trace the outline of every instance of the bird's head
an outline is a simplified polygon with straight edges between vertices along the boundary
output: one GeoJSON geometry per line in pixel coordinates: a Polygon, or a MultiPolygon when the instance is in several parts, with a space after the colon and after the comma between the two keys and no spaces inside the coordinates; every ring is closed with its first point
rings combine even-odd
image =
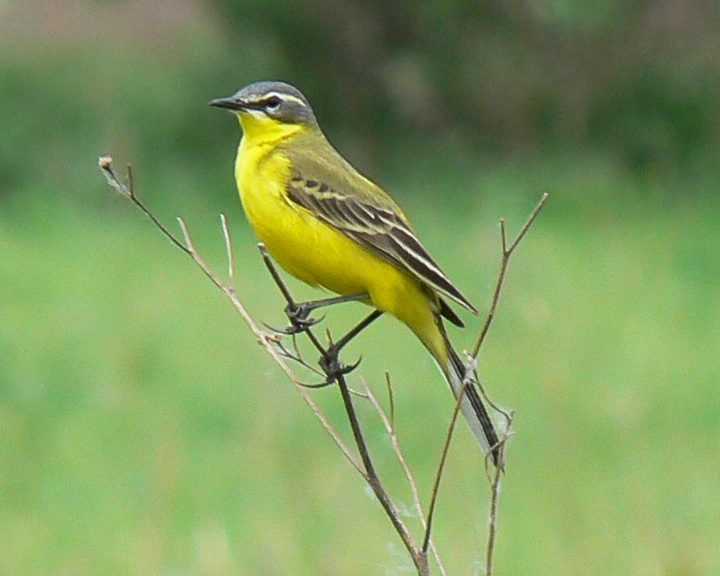
{"type": "Polygon", "coordinates": [[[296,88],[284,82],[265,81],[251,84],[241,89],[231,96],[215,99],[209,102],[211,106],[228,109],[236,114],[247,138],[279,136],[317,125],[314,113],[306,97],[296,88]]]}

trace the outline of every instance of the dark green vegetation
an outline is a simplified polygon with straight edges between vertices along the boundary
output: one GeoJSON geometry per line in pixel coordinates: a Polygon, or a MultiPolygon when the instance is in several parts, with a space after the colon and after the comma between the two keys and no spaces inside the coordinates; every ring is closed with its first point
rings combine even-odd
{"type": "MultiPolygon", "coordinates": [[[[135,165],[138,190],[168,223],[182,214],[211,263],[225,269],[217,213],[227,213],[235,236],[240,294],[256,318],[282,324],[281,301],[263,270],[236,199],[230,170],[239,127],[204,103],[248,81],[281,75],[301,84],[324,116],[338,118],[313,76],[301,83],[277,42],[232,54],[219,27],[195,22],[182,42],[162,39],[128,48],[118,37],[117,14],[92,20],[101,29],[59,46],[30,42],[2,50],[0,191],[0,574],[134,574],[396,574],[407,565],[396,537],[363,486],[218,292],[127,203],[108,190],[94,162],[106,151],[135,165]]],[[[503,215],[514,232],[544,190],[551,193],[550,203],[513,260],[495,326],[482,356],[483,378],[495,401],[518,411],[502,498],[497,570],[507,575],[556,574],[710,575],[719,573],[720,497],[717,480],[720,408],[720,265],[717,142],[712,132],[714,80],[699,73],[704,90],[681,91],[671,107],[664,92],[635,90],[643,75],[632,75],[628,95],[609,98],[604,126],[666,151],[636,163],[621,143],[557,130],[528,148],[471,145],[461,133],[468,120],[438,135],[393,119],[351,137],[352,125],[326,123],[330,138],[398,197],[429,247],[464,292],[485,309],[497,266],[497,220],[503,215]],[[690,136],[668,138],[663,125],[690,136]]],[[[416,341],[389,318],[383,320],[348,350],[347,359],[364,356],[361,373],[381,395],[384,370],[393,373],[400,433],[422,488],[427,493],[451,405],[450,394],[416,341]]],[[[466,429],[461,427],[440,505],[436,534],[451,574],[471,574],[485,538],[487,492],[477,448],[466,429]]],[[[363,409],[383,474],[402,496],[399,474],[368,411],[363,409]]],[[[338,333],[364,311],[352,305],[331,312],[325,324],[338,333]]],[[[314,394],[342,428],[337,393],[328,388],[314,394]]],[[[480,323],[469,318],[470,330],[452,333],[459,347],[468,346],[480,323]]],[[[513,84],[506,92],[527,103],[533,98],[513,84]]]]}

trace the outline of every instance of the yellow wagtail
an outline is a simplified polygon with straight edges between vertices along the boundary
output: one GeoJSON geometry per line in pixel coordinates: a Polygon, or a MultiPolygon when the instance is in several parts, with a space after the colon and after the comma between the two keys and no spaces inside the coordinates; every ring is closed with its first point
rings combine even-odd
{"type": "MultiPolygon", "coordinates": [[[[461,393],[465,367],[449,342],[441,317],[459,326],[464,325],[442,297],[450,298],[474,314],[478,312],[452,283],[420,242],[403,212],[389,195],[354,169],[330,144],[320,129],[308,100],[297,88],[282,82],[258,82],[241,89],[232,96],[211,101],[212,106],[229,109],[237,115],[243,131],[235,165],[235,176],[241,200],[250,224],[273,258],[291,274],[310,285],[323,287],[350,299],[361,300],[376,308],[363,327],[384,312],[390,313],[411,329],[436,361],[456,396],[461,393]]],[[[499,458],[498,438],[477,389],[470,383],[465,387],[461,408],[476,438],[497,465],[499,458]]]]}

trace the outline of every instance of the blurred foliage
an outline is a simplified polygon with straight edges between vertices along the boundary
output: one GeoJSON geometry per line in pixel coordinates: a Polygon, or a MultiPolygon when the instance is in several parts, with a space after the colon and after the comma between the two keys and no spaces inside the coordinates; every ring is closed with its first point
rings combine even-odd
{"type": "MultiPolygon", "coordinates": [[[[346,461],[338,455],[310,413],[220,295],[184,255],[169,244],[128,204],[98,183],[96,207],[82,211],[58,195],[37,206],[17,202],[0,213],[0,427],[0,573],[20,576],[42,574],[194,575],[295,574],[312,576],[405,574],[405,565],[395,534],[346,461]]],[[[720,502],[717,479],[720,349],[720,253],[717,249],[718,202],[700,209],[697,199],[647,203],[631,178],[600,161],[567,164],[565,158],[551,162],[497,162],[481,171],[425,167],[434,177],[394,181],[393,190],[414,202],[404,202],[427,243],[449,274],[482,309],[487,305],[498,258],[497,217],[504,214],[513,233],[532,206],[526,199],[541,182],[553,191],[549,205],[513,259],[498,316],[481,359],[484,382],[495,400],[518,411],[502,498],[497,567],[503,574],[713,576],[719,572],[720,502]],[[439,211],[424,196],[452,197],[459,182],[472,182],[483,191],[456,209],[439,211]]],[[[359,371],[384,399],[384,371],[393,373],[397,428],[426,499],[451,406],[451,395],[411,333],[386,317],[348,349],[348,358],[364,357],[359,371]]],[[[487,500],[482,459],[466,426],[459,426],[434,528],[450,574],[475,574],[486,525],[487,500]]],[[[271,286],[236,205],[230,220],[236,243],[239,294],[259,320],[282,324],[281,298],[271,286]]],[[[214,209],[200,202],[188,216],[198,246],[219,271],[223,269],[222,240],[214,223],[210,242],[198,221],[214,209]]],[[[383,477],[406,505],[410,499],[376,422],[369,437],[383,477]]],[[[330,310],[324,325],[339,333],[365,313],[360,306],[330,310]]],[[[312,394],[336,422],[343,422],[335,388],[312,394]]],[[[468,330],[452,332],[458,346],[468,346],[481,321],[467,315],[468,330]]],[[[179,201],[171,180],[155,192],[179,201]]],[[[298,295],[310,297],[317,293],[290,282],[298,295]]]]}
{"type": "Polygon", "coordinates": [[[65,21],[49,10],[50,2],[38,1],[5,7],[6,35],[0,42],[0,108],[3,112],[3,137],[0,141],[0,196],[14,190],[39,196],[43,184],[79,190],[86,179],[85,161],[109,146],[117,156],[133,159],[150,182],[168,161],[177,160],[175,179],[194,184],[195,173],[220,174],[228,159],[227,145],[239,133],[222,115],[203,106],[210,98],[229,93],[246,83],[265,78],[286,79],[307,92],[332,140],[362,167],[377,175],[407,149],[446,150],[451,154],[543,155],[580,149],[607,156],[642,178],[678,178],[702,163],[701,170],[714,166],[720,145],[720,11],[715,0],[607,2],[596,6],[572,0],[542,0],[519,2],[454,0],[429,2],[332,0],[270,2],[217,0],[203,4],[67,3],[65,21]]]}
{"type": "MultiPolygon", "coordinates": [[[[281,325],[280,297],[271,289],[238,204],[231,172],[239,126],[204,103],[254,80],[276,78],[294,82],[309,95],[329,136],[343,153],[398,197],[437,259],[480,307],[486,305],[497,261],[497,218],[504,216],[515,231],[544,189],[551,201],[514,260],[481,370],[494,398],[518,412],[502,506],[498,569],[505,574],[717,575],[720,534],[718,484],[720,253],[718,249],[720,11],[717,2],[533,0],[479,2],[459,0],[174,1],[27,0],[0,4],[0,444],[0,574],[193,574],[199,575],[400,573],[404,566],[389,527],[303,406],[200,273],[105,185],[95,163],[101,153],[134,163],[137,189],[169,224],[177,214],[186,217],[198,246],[219,271],[225,264],[216,213],[228,214],[235,238],[240,292],[257,318],[281,325]]],[[[385,369],[394,373],[398,426],[426,494],[451,398],[412,335],[388,318],[349,351],[371,383],[382,383],[385,369]]],[[[436,531],[452,574],[473,573],[468,550],[477,550],[486,522],[482,464],[466,428],[461,428],[442,499],[436,531]]],[[[348,306],[325,320],[334,331],[352,322],[363,310],[348,306]]],[[[336,418],[337,400],[330,388],[315,397],[336,418]]],[[[386,438],[372,436],[384,472],[386,438]]],[[[452,334],[461,347],[471,339],[471,330],[452,334]]]]}
{"type": "MultiPolygon", "coordinates": [[[[120,58],[113,55],[113,45],[95,50],[66,48],[48,56],[0,59],[0,71],[4,80],[0,98],[0,108],[6,112],[3,137],[0,141],[0,189],[17,191],[41,198],[50,189],[60,188],[81,195],[90,191],[86,185],[95,157],[112,147],[113,153],[139,161],[145,177],[151,177],[170,163],[177,164],[174,169],[188,173],[200,167],[220,163],[219,144],[210,131],[199,131],[196,126],[208,118],[202,118],[203,104],[207,97],[207,66],[196,66],[198,60],[178,59],[178,65],[169,66],[162,58],[148,58],[139,65],[137,54],[126,54],[120,58]]],[[[207,62],[210,54],[203,54],[202,62],[207,62]]]]}
{"type": "Polygon", "coordinates": [[[301,85],[320,109],[320,117],[353,133],[360,127],[376,146],[391,134],[410,130],[432,136],[453,134],[468,145],[480,145],[505,152],[535,152],[549,145],[591,145],[616,154],[634,170],[679,162],[711,145],[717,147],[720,130],[717,102],[720,95],[720,12],[714,0],[687,3],[680,0],[588,3],[575,0],[494,1],[438,0],[430,2],[331,0],[277,2],[217,0],[229,20],[232,39],[242,45],[259,43],[275,60],[279,75],[301,85]]]}

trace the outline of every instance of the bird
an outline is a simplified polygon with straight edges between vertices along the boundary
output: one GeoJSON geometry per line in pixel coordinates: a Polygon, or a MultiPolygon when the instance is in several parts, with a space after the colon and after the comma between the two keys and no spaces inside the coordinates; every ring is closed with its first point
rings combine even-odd
{"type": "Polygon", "coordinates": [[[477,316],[478,311],[450,280],[422,244],[404,212],[388,193],[356,170],[331,144],[323,133],[308,99],[299,89],[285,82],[262,81],[247,85],[230,96],[210,100],[211,106],[228,110],[235,114],[241,126],[242,134],[236,157],[234,174],[244,212],[255,234],[275,261],[291,275],[306,283],[370,305],[374,310],[367,324],[383,313],[391,314],[411,330],[436,362],[456,398],[462,395],[460,408],[478,442],[496,465],[500,463],[500,446],[493,422],[475,385],[465,380],[466,368],[448,338],[443,320],[462,327],[463,322],[450,306],[448,299],[477,316]]]}

